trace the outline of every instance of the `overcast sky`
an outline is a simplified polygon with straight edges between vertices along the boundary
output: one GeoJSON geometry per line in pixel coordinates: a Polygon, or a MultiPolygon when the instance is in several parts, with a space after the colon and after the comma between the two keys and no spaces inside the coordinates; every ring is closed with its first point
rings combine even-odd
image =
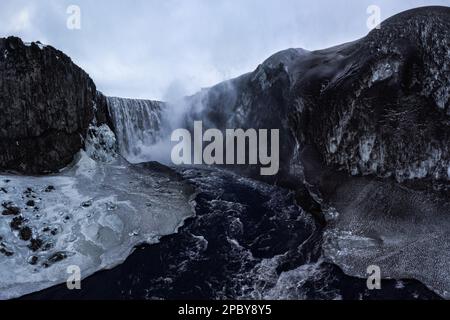
{"type": "Polygon", "coordinates": [[[382,19],[407,9],[427,5],[450,5],[450,0],[425,1],[415,0],[307,0],[97,0],[0,0],[0,37],[15,35],[27,41],[40,41],[62,50],[91,75],[100,90],[109,95],[127,97],[162,99],[174,94],[186,94],[252,70],[265,59],[275,52],[291,47],[300,47],[311,50],[323,48],[362,37],[369,32],[366,22],[369,16],[366,9],[372,4],[380,6],[382,19]],[[67,28],[67,9],[69,5],[78,5],[81,10],[81,30],[71,30],[67,28]]]}

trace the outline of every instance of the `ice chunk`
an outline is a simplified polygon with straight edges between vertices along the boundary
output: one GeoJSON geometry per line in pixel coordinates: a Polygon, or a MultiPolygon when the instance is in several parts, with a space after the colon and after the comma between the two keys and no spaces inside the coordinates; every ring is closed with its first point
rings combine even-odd
{"type": "Polygon", "coordinates": [[[89,127],[87,139],[85,145],[86,153],[93,159],[97,161],[106,162],[112,162],[117,156],[117,144],[115,135],[112,131],[105,123],[97,127],[97,126],[92,125],[89,127]]]}

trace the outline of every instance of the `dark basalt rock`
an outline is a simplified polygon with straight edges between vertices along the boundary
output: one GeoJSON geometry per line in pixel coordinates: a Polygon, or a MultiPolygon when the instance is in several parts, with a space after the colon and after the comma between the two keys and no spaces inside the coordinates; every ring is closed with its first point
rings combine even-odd
{"type": "Polygon", "coordinates": [[[48,193],[54,191],[55,189],[55,187],[51,185],[49,186],[43,191],[48,193]]]}
{"type": "MultiPolygon", "coordinates": [[[[282,161],[292,158],[295,141],[290,131],[287,115],[290,109],[290,97],[293,78],[290,69],[295,62],[309,54],[305,49],[288,49],[275,54],[262,63],[254,72],[243,75],[239,77],[219,84],[211,88],[203,90],[195,95],[185,98],[183,102],[189,106],[190,111],[186,118],[185,126],[192,130],[193,120],[202,120],[204,129],[216,128],[224,132],[227,128],[258,129],[280,129],[280,145],[281,165],[279,177],[292,170],[289,161],[282,161]]],[[[274,177],[261,177],[259,166],[246,167],[237,165],[235,169],[246,175],[257,176],[269,182],[274,182],[274,177]]]]}
{"type": "Polygon", "coordinates": [[[25,241],[29,241],[31,239],[32,235],[32,230],[28,227],[24,227],[20,229],[19,234],[20,239],[21,239],[25,241]]]}
{"type": "Polygon", "coordinates": [[[186,126],[192,126],[193,120],[203,120],[204,127],[227,128],[280,128],[280,172],[278,180],[285,174],[300,176],[303,172],[295,167],[303,160],[297,154],[307,146],[316,150],[319,156],[317,160],[334,169],[342,170],[351,175],[375,175],[381,177],[395,177],[399,182],[415,178],[446,183],[450,178],[450,56],[450,7],[425,7],[404,12],[389,19],[383,23],[380,30],[375,29],[366,37],[354,42],[323,50],[310,52],[300,49],[291,49],[280,52],[268,59],[253,72],[215,86],[185,99],[191,110],[186,121],[186,126]]]}
{"type": "Polygon", "coordinates": [[[25,221],[25,220],[22,216],[18,216],[13,218],[10,224],[11,229],[18,231],[21,229],[22,225],[25,221]]]}
{"type": "Polygon", "coordinates": [[[96,123],[99,126],[103,124],[105,124],[110,128],[114,129],[114,125],[108,109],[107,97],[102,93],[99,91],[97,91],[95,102],[95,109],[94,107],[96,123]]]}
{"type": "Polygon", "coordinates": [[[0,253],[1,253],[8,257],[12,256],[14,253],[10,251],[9,251],[3,247],[1,245],[0,247],[0,253]]]}
{"type": "Polygon", "coordinates": [[[42,263],[45,268],[51,267],[50,266],[67,258],[67,253],[63,252],[57,252],[48,258],[46,262],[42,263]]]}
{"type": "Polygon", "coordinates": [[[35,204],[34,200],[30,200],[26,202],[26,205],[30,207],[34,207],[35,205],[35,204]]]}
{"type": "Polygon", "coordinates": [[[7,248],[7,246],[3,241],[2,243],[3,238],[4,237],[0,236],[0,253],[8,257],[12,256],[15,253],[13,252],[7,248]]]}
{"type": "Polygon", "coordinates": [[[32,265],[36,265],[39,259],[37,256],[31,256],[29,259],[29,264],[32,265]]]}
{"type": "Polygon", "coordinates": [[[43,245],[43,241],[41,239],[37,238],[38,239],[32,239],[30,240],[30,244],[28,246],[29,249],[34,252],[38,251],[42,246],[43,245]]]}
{"type": "Polygon", "coordinates": [[[20,214],[21,211],[20,208],[16,207],[12,202],[3,202],[1,206],[5,209],[2,211],[2,215],[7,216],[11,216],[9,215],[15,216],[19,214],[20,214]]]}
{"type": "Polygon", "coordinates": [[[92,206],[92,200],[90,200],[88,201],[83,202],[82,201],[81,206],[85,208],[92,206]]]}
{"type": "Polygon", "coordinates": [[[14,215],[18,215],[20,213],[20,209],[16,207],[13,207],[5,209],[2,211],[2,215],[5,216],[14,215]]]}
{"type": "Polygon", "coordinates": [[[296,139],[302,145],[312,144],[327,165],[354,175],[376,175],[382,177],[394,176],[399,182],[410,179],[427,179],[433,181],[448,181],[450,177],[450,55],[450,7],[425,7],[404,12],[389,19],[363,39],[329,49],[312,52],[307,56],[297,61],[292,71],[296,78],[291,97],[293,109],[288,112],[296,139]]]}
{"type": "Polygon", "coordinates": [[[43,173],[55,171],[62,168],[71,162],[75,153],[80,150],[89,124],[92,120],[94,115],[94,105],[97,94],[96,88],[93,82],[85,72],[77,66],[63,53],[49,46],[43,46],[37,42],[26,46],[19,38],[13,37],[0,40],[0,169],[7,169],[27,173],[43,173]]]}

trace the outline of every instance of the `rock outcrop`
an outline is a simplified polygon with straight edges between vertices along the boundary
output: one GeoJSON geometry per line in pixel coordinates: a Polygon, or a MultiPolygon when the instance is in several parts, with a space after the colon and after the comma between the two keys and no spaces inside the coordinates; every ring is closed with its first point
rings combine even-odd
{"type": "Polygon", "coordinates": [[[69,164],[73,159],[74,154],[80,150],[89,125],[94,116],[94,107],[97,94],[95,85],[86,72],[74,64],[68,56],[54,48],[37,43],[25,44],[18,38],[10,37],[6,39],[0,39],[0,169],[14,170],[25,173],[38,174],[56,171],[69,164]]]}
{"type": "Polygon", "coordinates": [[[280,129],[281,175],[301,175],[295,167],[305,160],[299,154],[306,148],[314,149],[318,155],[314,160],[336,170],[341,170],[351,175],[393,177],[398,181],[419,180],[428,181],[435,185],[446,184],[450,178],[450,7],[425,7],[404,12],[389,19],[367,36],[359,40],[331,48],[311,52],[300,49],[290,49],[277,53],[263,63],[253,72],[204,90],[197,94],[184,100],[188,113],[186,126],[191,126],[194,120],[203,120],[204,126],[218,128],[253,128],[280,129]]]}
{"type": "MultiPolygon", "coordinates": [[[[292,85],[294,80],[290,71],[291,67],[298,61],[309,55],[308,51],[301,49],[288,49],[275,54],[259,65],[255,71],[217,85],[184,99],[182,108],[188,110],[185,122],[186,127],[191,128],[195,120],[202,120],[205,128],[216,128],[224,132],[227,128],[258,129],[280,129],[280,146],[281,164],[280,173],[275,177],[265,177],[265,180],[273,181],[291,171],[295,165],[290,161],[293,157],[294,153],[295,140],[289,127],[288,115],[290,111],[290,97],[292,85]]],[[[256,166],[247,167],[243,166],[235,166],[242,173],[261,178],[260,174],[260,168],[256,166]]]]}
{"type": "Polygon", "coordinates": [[[296,76],[291,99],[292,108],[289,113],[294,134],[301,145],[310,144],[316,148],[327,165],[354,175],[373,175],[381,177],[395,177],[397,181],[416,179],[426,179],[434,182],[450,180],[450,7],[425,7],[404,12],[389,19],[363,39],[326,50],[315,51],[297,62],[292,71],[296,76]]]}

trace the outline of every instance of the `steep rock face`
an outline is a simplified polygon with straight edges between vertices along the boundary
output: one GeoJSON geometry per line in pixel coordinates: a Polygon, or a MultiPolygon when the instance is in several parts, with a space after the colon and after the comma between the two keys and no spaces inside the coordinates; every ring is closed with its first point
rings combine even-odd
{"type": "MultiPolygon", "coordinates": [[[[290,170],[291,162],[283,160],[291,159],[294,151],[293,146],[295,142],[289,128],[288,118],[290,93],[293,81],[290,69],[295,62],[310,54],[304,49],[288,49],[275,54],[259,65],[255,71],[217,85],[209,89],[205,89],[193,96],[187,97],[184,101],[189,111],[185,121],[185,127],[192,127],[194,120],[202,120],[204,128],[216,128],[222,131],[229,128],[254,129],[280,129],[280,154],[282,155],[280,172],[284,173],[290,170]]],[[[255,167],[245,169],[251,175],[259,175],[259,168],[255,167]]]]}
{"type": "Polygon", "coordinates": [[[95,99],[97,95],[94,83],[85,72],[74,64],[69,57],[54,48],[37,43],[25,44],[18,38],[11,37],[6,39],[0,39],[0,168],[19,171],[26,173],[42,173],[55,171],[69,164],[73,159],[73,155],[81,149],[89,123],[93,120],[95,99]]]}
{"type": "Polygon", "coordinates": [[[95,118],[96,124],[100,126],[104,124],[108,126],[109,128],[113,129],[114,127],[113,119],[112,118],[108,108],[108,97],[105,96],[102,92],[98,91],[97,90],[95,101],[95,108],[94,106],[95,118]]]}
{"type": "Polygon", "coordinates": [[[450,180],[450,30],[450,7],[427,7],[407,11],[389,19],[382,24],[380,30],[374,30],[366,37],[358,41],[325,50],[316,51],[296,63],[293,69],[295,82],[291,98],[292,109],[289,115],[295,136],[301,145],[311,144],[315,147],[326,164],[354,175],[375,175],[383,177],[393,176],[399,181],[418,178],[445,182],[450,180]]]}
{"type": "Polygon", "coordinates": [[[420,179],[430,181],[435,185],[448,185],[450,172],[450,7],[424,7],[404,12],[385,21],[381,27],[360,40],[323,50],[311,52],[300,49],[290,49],[277,53],[262,64],[253,72],[215,86],[185,99],[189,111],[185,126],[190,127],[194,120],[202,120],[205,127],[224,129],[229,128],[251,128],[280,129],[280,149],[281,173],[301,175],[295,167],[303,160],[297,155],[308,145],[319,154],[312,162],[322,161],[329,167],[355,175],[373,175],[381,177],[393,177],[400,181],[420,179]]]}
{"type": "Polygon", "coordinates": [[[304,168],[306,180],[312,184],[311,190],[325,200],[322,209],[326,222],[326,229],[323,248],[325,258],[339,266],[349,275],[365,277],[369,265],[379,265],[384,277],[418,279],[447,299],[450,283],[447,273],[441,271],[449,265],[448,240],[450,181],[450,102],[448,93],[450,88],[450,7],[425,7],[404,12],[389,19],[363,39],[324,50],[316,51],[296,61],[291,70],[294,79],[289,114],[290,124],[301,150],[300,159],[304,168]],[[431,187],[440,191],[432,192],[431,187]]]}

